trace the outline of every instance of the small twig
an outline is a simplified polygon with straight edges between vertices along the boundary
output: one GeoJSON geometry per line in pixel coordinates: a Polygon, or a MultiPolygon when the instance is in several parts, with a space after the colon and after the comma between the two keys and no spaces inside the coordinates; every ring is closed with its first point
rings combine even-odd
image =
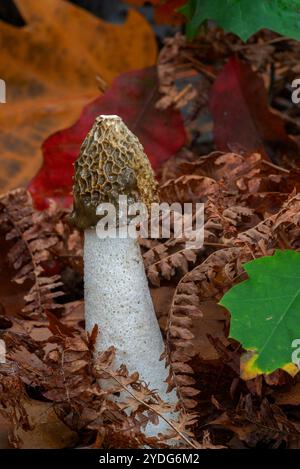
{"type": "Polygon", "coordinates": [[[97,85],[101,93],[103,93],[108,89],[108,85],[107,83],[101,76],[97,75],[96,77],[97,85]]]}
{"type": "Polygon", "coordinates": [[[234,246],[232,245],[222,243],[206,242],[204,242],[203,246],[209,246],[221,248],[230,248],[234,246]]]}
{"type": "Polygon", "coordinates": [[[259,42],[252,44],[246,44],[240,45],[233,47],[233,50],[237,51],[249,48],[262,47],[262,46],[274,44],[279,42],[292,41],[293,39],[285,37],[278,37],[269,41],[263,42],[264,43],[259,42]]]}
{"type": "Polygon", "coordinates": [[[184,87],[174,98],[173,100],[173,104],[175,105],[190,92],[193,88],[191,84],[190,83],[184,87]]]}
{"type": "Polygon", "coordinates": [[[266,160],[261,160],[262,163],[279,171],[283,172],[287,174],[290,174],[290,171],[271,162],[266,160]]]}
{"type": "Polygon", "coordinates": [[[202,73],[210,80],[215,80],[216,78],[216,73],[214,72],[206,66],[202,64],[202,63],[195,59],[191,56],[185,53],[182,53],[182,56],[188,60],[188,61],[194,65],[196,69],[202,73]]]}

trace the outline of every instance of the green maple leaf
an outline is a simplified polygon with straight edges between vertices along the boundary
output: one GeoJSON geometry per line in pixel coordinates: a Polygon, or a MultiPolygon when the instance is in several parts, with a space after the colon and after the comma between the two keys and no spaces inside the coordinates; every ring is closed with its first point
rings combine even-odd
{"type": "Polygon", "coordinates": [[[270,373],[279,368],[283,368],[295,375],[296,365],[291,365],[293,350],[293,341],[300,338],[300,253],[290,250],[278,251],[272,256],[262,257],[246,263],[244,267],[249,277],[246,281],[240,283],[230,289],[223,297],[220,304],[227,308],[231,314],[230,337],[239,341],[245,349],[253,352],[252,359],[248,362],[245,376],[252,377],[261,373],[270,373]]]}
{"type": "Polygon", "coordinates": [[[266,28],[288,37],[300,40],[300,0],[189,0],[189,2],[178,10],[188,18],[187,31],[187,35],[189,39],[193,39],[196,35],[201,25],[207,20],[213,20],[226,31],[234,33],[245,41],[252,35],[261,29],[266,28]]]}

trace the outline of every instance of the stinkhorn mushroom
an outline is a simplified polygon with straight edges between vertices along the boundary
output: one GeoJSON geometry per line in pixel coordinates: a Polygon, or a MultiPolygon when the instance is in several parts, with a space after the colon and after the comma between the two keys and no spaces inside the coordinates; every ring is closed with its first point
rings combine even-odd
{"type": "MultiPolygon", "coordinates": [[[[100,204],[110,202],[117,208],[119,195],[127,195],[129,204],[141,201],[149,208],[152,202],[158,202],[157,186],[150,163],[138,139],[126,126],[120,117],[104,115],[98,117],[83,143],[75,165],[74,188],[74,206],[71,218],[73,222],[79,229],[84,230],[84,283],[86,328],[91,331],[95,324],[99,324],[100,336],[96,343],[96,350],[100,352],[112,345],[116,348],[116,367],[125,364],[129,372],[138,372],[141,379],[148,384],[150,389],[155,390],[164,401],[175,404],[177,399],[175,392],[167,393],[167,384],[168,370],[160,357],[164,349],[163,339],[155,313],[149,289],[138,240],[128,237],[121,237],[99,239],[95,228],[99,219],[97,208],[100,204]]],[[[159,424],[145,433],[154,435],[165,430],[166,424],[161,418],[159,424]]]]}

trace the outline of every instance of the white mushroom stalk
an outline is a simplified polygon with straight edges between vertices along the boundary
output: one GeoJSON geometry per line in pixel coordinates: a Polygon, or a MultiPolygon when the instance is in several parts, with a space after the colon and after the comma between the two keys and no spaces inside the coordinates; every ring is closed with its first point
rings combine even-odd
{"type": "MultiPolygon", "coordinates": [[[[169,372],[164,361],[160,360],[164,347],[163,339],[155,313],[144,268],[142,256],[137,239],[119,237],[99,239],[95,227],[100,219],[96,212],[99,204],[110,202],[118,209],[118,195],[126,195],[130,204],[141,201],[149,208],[151,203],[158,201],[157,187],[150,164],[138,140],[129,130],[118,116],[99,116],[82,145],[80,154],[75,164],[73,221],[79,228],[84,230],[84,272],[86,329],[91,331],[95,324],[99,325],[100,334],[96,343],[96,352],[102,352],[112,345],[116,348],[116,356],[115,367],[125,364],[129,372],[138,372],[141,380],[146,382],[151,390],[155,390],[164,401],[174,405],[177,401],[176,392],[167,393],[167,379],[169,372]]],[[[166,422],[161,418],[158,425],[147,424],[145,433],[152,436],[169,429],[166,422]]],[[[174,419],[174,415],[165,416],[174,419]]]]}

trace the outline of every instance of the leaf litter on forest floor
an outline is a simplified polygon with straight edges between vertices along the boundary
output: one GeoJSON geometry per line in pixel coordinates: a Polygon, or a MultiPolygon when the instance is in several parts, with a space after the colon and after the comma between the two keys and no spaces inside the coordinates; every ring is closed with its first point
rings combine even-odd
{"type": "MultiPolygon", "coordinates": [[[[224,293],[247,278],[243,265],[247,262],[273,255],[276,249],[299,251],[300,209],[298,169],[292,165],[287,168],[273,164],[252,148],[243,154],[214,152],[200,158],[203,147],[192,139],[180,154],[164,163],[161,169],[162,178],[160,183],[162,200],[171,201],[179,197],[182,202],[205,201],[205,239],[203,248],[192,253],[178,240],[145,240],[141,243],[148,279],[151,284],[155,306],[166,339],[167,355],[174,376],[169,385],[177,385],[183,411],[178,430],[191,439],[192,445],[240,447],[300,447],[299,418],[288,406],[296,407],[296,400],[281,397],[297,395],[298,375],[292,378],[283,369],[245,381],[239,372],[244,350],[241,343],[229,337],[230,313],[218,304],[224,293]]],[[[52,203],[41,223],[53,228],[57,241],[47,252],[47,263],[42,265],[43,275],[51,277],[54,267],[61,276],[63,291],[68,291],[68,300],[64,297],[51,300],[59,307],[50,315],[39,309],[39,315],[30,319],[24,316],[2,317],[2,337],[8,345],[8,364],[0,367],[2,387],[0,395],[1,411],[13,424],[13,429],[28,428],[28,419],[22,402],[32,391],[40,403],[46,398],[55,408],[58,416],[78,437],[78,446],[141,447],[147,445],[162,448],[173,443],[166,438],[147,440],[141,430],[148,418],[155,418],[155,409],[161,412],[165,405],[151,400],[151,409],[142,403],[144,399],[153,399],[153,394],[139,383],[136,374],[130,376],[124,368],[117,371],[111,369],[114,353],[113,348],[107,351],[94,362],[93,355],[93,336],[88,338],[84,331],[82,289],[79,303],[74,281],[78,276],[82,279],[80,236],[71,231],[66,222],[66,212],[52,203]],[[124,385],[138,391],[136,399],[131,395],[124,405],[131,411],[126,415],[110,398],[111,394],[124,390],[124,385]],[[112,389],[101,388],[95,382],[96,370],[102,377],[106,370],[117,378],[112,389]],[[76,252],[71,252],[75,242],[76,252]]],[[[192,53],[187,44],[176,37],[172,60],[181,60],[184,49],[187,68],[196,66],[197,72],[210,78],[205,84],[206,94],[213,80],[211,58],[216,59],[215,77],[234,48],[240,47],[239,42],[219,34],[213,44],[209,32],[201,48],[197,42],[192,53]]],[[[259,74],[265,75],[268,65],[268,55],[258,58],[252,47],[252,59],[259,74]]],[[[189,135],[193,137],[198,124],[199,106],[185,122],[189,135]]],[[[35,208],[22,203],[18,214],[35,218],[38,213],[35,208]]],[[[13,210],[16,194],[12,193],[2,201],[1,210],[13,210]]],[[[47,194],[41,185],[42,197],[55,197],[52,186],[47,194]]],[[[10,433],[14,446],[21,446],[14,431],[10,433]]],[[[11,226],[2,225],[2,237],[10,233],[11,226]]],[[[275,98],[279,99],[284,93],[284,88],[278,86],[275,98]]],[[[208,105],[207,96],[203,96],[202,108],[208,105]]],[[[169,62],[171,76],[177,66],[169,62]]],[[[7,245],[7,250],[15,245],[18,239],[7,245]]],[[[243,56],[249,62],[249,49],[243,56]]],[[[14,263],[17,277],[20,265],[14,263]]],[[[292,54],[295,59],[298,53],[294,47],[292,54]]],[[[38,234],[43,237],[43,225],[38,234]]],[[[172,437],[181,438],[179,432],[172,437]]],[[[285,108],[284,115],[291,112],[285,108]]]]}

